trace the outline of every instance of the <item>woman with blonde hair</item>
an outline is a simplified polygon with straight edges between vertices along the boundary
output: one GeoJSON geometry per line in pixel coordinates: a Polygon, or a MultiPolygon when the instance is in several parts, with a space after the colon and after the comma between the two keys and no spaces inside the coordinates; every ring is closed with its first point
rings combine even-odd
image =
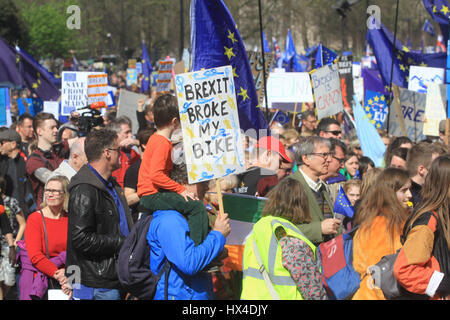
{"type": "Polygon", "coordinates": [[[435,159],[432,163],[421,192],[423,201],[407,221],[404,231],[406,240],[396,260],[394,267],[394,274],[398,281],[407,291],[421,295],[425,298],[450,300],[450,155],[444,155],[435,159]]]}
{"type": "Polygon", "coordinates": [[[409,188],[411,184],[408,173],[403,170],[395,168],[389,168],[381,172],[376,182],[371,188],[366,196],[362,199],[359,210],[354,222],[359,228],[355,234],[353,244],[353,264],[354,268],[361,276],[362,281],[358,290],[353,297],[354,300],[385,300],[382,290],[371,286],[371,278],[369,274],[365,280],[368,267],[377,264],[383,256],[393,254],[401,247],[400,236],[405,222],[409,214],[407,201],[412,197],[409,188]]]}
{"type": "MultiPolygon", "coordinates": [[[[69,195],[67,188],[69,182],[66,177],[57,175],[49,178],[44,187],[44,195],[41,209],[28,216],[25,232],[25,242],[17,243],[21,249],[19,258],[22,264],[21,277],[19,282],[20,292],[20,300],[46,299],[47,295],[47,289],[60,289],[67,281],[65,274],[65,261],[67,245],[68,218],[67,213],[69,195]]],[[[69,294],[68,289],[64,293],[69,294]]]]}
{"type": "Polygon", "coordinates": [[[245,244],[243,259],[243,281],[241,299],[263,300],[270,299],[293,300],[327,300],[327,295],[322,283],[320,270],[316,263],[315,247],[303,234],[296,225],[311,222],[308,198],[302,184],[294,179],[282,179],[268,194],[268,199],[262,213],[262,218],[254,224],[253,229],[245,244]]]}

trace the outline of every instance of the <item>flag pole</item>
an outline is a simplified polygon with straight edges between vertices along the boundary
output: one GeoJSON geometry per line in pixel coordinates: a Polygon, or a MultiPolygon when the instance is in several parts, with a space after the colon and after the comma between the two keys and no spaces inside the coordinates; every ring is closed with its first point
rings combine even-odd
{"type": "Polygon", "coordinates": [[[269,120],[269,115],[268,102],[267,95],[266,78],[267,80],[266,73],[265,58],[264,47],[263,32],[262,17],[261,0],[258,0],[259,16],[260,31],[261,49],[262,54],[263,74],[263,80],[265,100],[266,118],[268,122],[269,120]]]}
{"type": "MultiPolygon", "coordinates": [[[[393,77],[394,61],[396,53],[396,46],[397,30],[398,20],[399,4],[399,0],[397,0],[396,8],[395,23],[394,35],[393,46],[393,50],[391,67],[390,76],[389,97],[387,122],[387,132],[389,133],[390,112],[392,101],[392,83],[393,77]]],[[[401,117],[403,115],[401,114],[397,116],[401,117]]]]}

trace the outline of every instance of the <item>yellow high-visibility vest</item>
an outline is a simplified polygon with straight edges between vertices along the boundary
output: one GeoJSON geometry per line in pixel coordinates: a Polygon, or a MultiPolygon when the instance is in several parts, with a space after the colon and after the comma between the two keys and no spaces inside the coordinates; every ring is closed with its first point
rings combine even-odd
{"type": "Polygon", "coordinates": [[[241,299],[246,300],[304,300],[289,272],[282,266],[282,250],[275,235],[275,231],[278,227],[282,227],[288,236],[294,237],[304,241],[309,245],[315,256],[316,247],[308,240],[296,226],[287,220],[279,217],[267,216],[262,218],[254,225],[253,230],[247,239],[245,244],[243,256],[243,278],[241,299]]]}

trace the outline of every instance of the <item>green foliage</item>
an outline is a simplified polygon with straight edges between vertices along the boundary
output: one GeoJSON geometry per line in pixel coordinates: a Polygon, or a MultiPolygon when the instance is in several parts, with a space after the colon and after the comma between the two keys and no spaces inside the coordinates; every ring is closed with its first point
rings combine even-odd
{"type": "Polygon", "coordinates": [[[24,22],[20,16],[17,8],[13,1],[14,0],[0,0],[0,36],[7,42],[12,45],[18,44],[25,48],[28,46],[28,36],[26,27],[24,22]]]}
{"type": "Polygon", "coordinates": [[[80,31],[68,29],[66,23],[70,15],[66,13],[67,7],[77,2],[75,1],[47,1],[46,3],[36,4],[36,2],[26,4],[26,1],[19,1],[21,8],[21,14],[28,27],[30,40],[30,53],[34,56],[43,58],[60,57],[66,57],[70,56],[70,50],[76,47],[80,37],[80,31]]]}

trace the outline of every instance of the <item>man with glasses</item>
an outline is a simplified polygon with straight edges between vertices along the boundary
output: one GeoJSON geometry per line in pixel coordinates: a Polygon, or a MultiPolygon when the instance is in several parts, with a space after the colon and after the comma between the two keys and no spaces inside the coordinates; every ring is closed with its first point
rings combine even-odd
{"type": "Polygon", "coordinates": [[[332,118],[322,118],[317,127],[318,134],[320,137],[327,138],[331,138],[342,139],[342,132],[340,124],[338,121],[332,118]]]}
{"type": "Polygon", "coordinates": [[[119,251],[133,224],[129,208],[122,189],[112,176],[112,172],[120,167],[120,150],[117,133],[107,129],[101,129],[88,133],[85,142],[85,152],[88,162],[73,176],[68,189],[70,193],[68,209],[69,213],[66,267],[77,266],[80,270],[81,282],[80,286],[73,286],[73,298],[77,300],[120,300],[119,283],[116,267],[119,251]]]}
{"type": "Polygon", "coordinates": [[[304,187],[308,197],[311,222],[298,225],[299,228],[308,239],[313,242],[316,246],[323,242],[328,241],[338,234],[340,228],[341,220],[334,218],[333,206],[327,185],[319,178],[328,173],[330,163],[334,154],[333,154],[330,140],[315,136],[307,137],[296,146],[295,159],[299,167],[295,173],[289,176],[289,178],[297,179],[304,187]]]}
{"type": "Polygon", "coordinates": [[[331,148],[333,155],[329,164],[327,174],[320,176],[321,180],[326,182],[327,185],[330,192],[332,202],[334,203],[335,200],[339,191],[339,187],[347,180],[346,177],[339,173],[340,169],[344,168],[345,155],[347,154],[347,148],[345,144],[341,141],[337,139],[330,138],[331,148]]]}
{"type": "Polygon", "coordinates": [[[304,112],[303,111],[302,117],[301,136],[311,136],[315,134],[315,131],[317,127],[317,119],[314,111],[309,110],[304,112]]]}

